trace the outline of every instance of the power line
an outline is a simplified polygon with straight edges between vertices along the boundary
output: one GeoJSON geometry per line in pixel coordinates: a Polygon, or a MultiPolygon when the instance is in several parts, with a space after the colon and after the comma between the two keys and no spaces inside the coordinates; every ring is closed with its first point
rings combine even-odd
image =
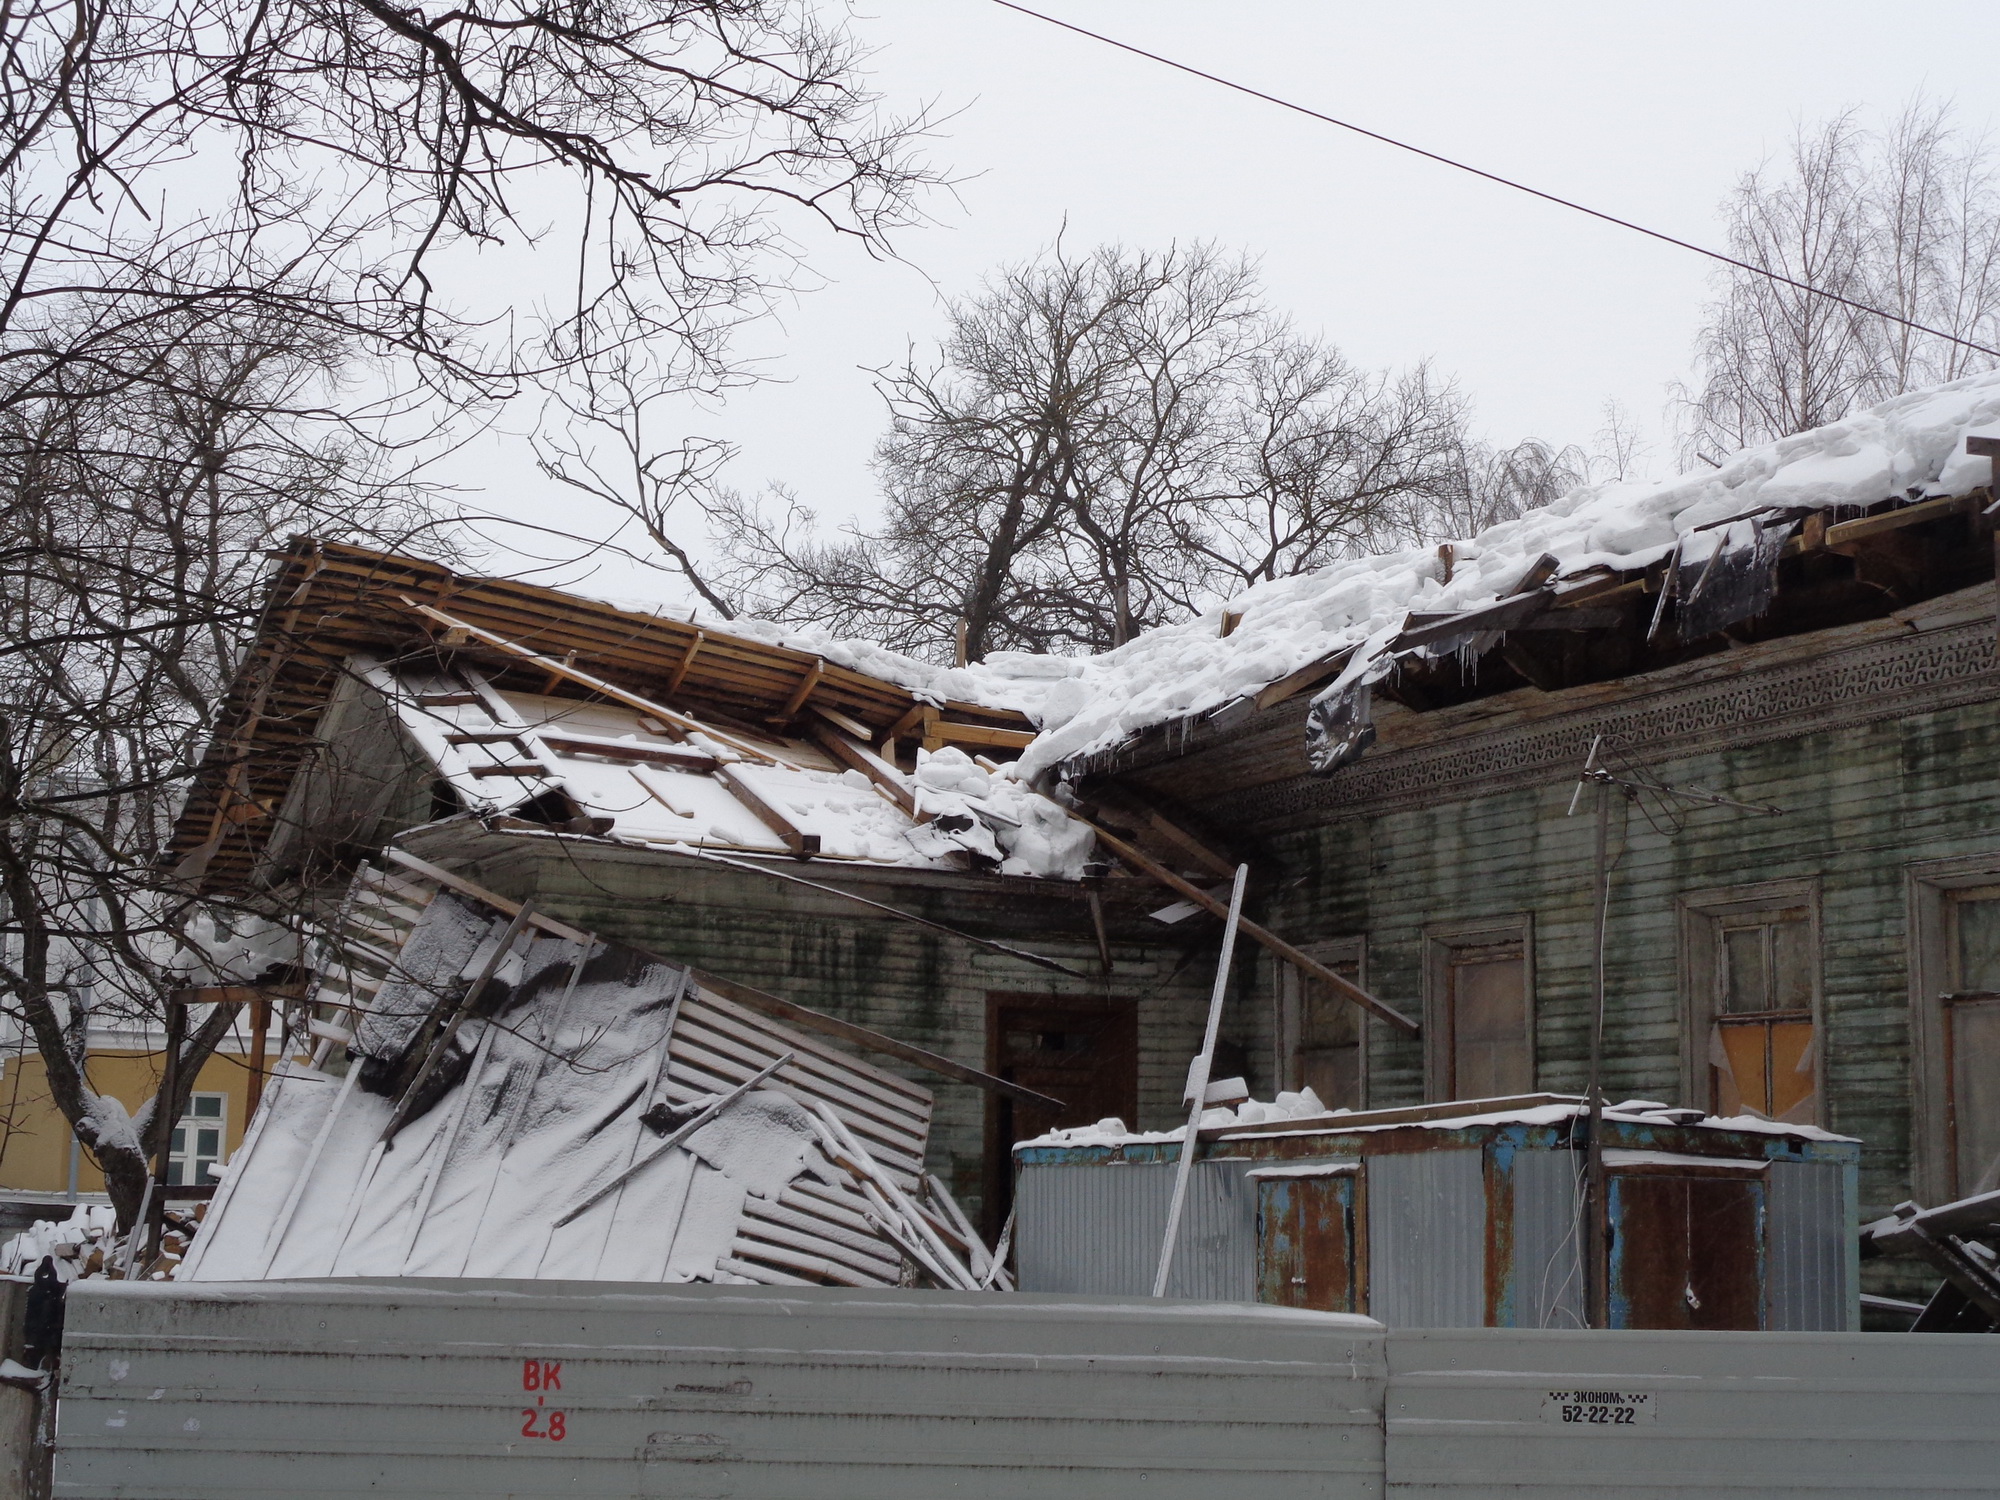
{"type": "Polygon", "coordinates": [[[1902,316],[1716,251],[1425,149],[1148,50],[1006,0],[992,0],[997,5],[1117,49],[1471,175],[1808,293],[1981,353],[2000,358],[2000,351],[1902,316]]]}

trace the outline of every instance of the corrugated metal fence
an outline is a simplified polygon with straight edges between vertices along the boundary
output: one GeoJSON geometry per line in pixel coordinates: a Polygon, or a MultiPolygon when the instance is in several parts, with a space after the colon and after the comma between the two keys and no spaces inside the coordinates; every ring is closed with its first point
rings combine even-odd
{"type": "MultiPolygon", "coordinates": [[[[1177,1168],[1172,1164],[1123,1163],[1113,1166],[1047,1166],[1023,1171],[1018,1178],[1020,1220],[1037,1228],[1017,1241],[1022,1284],[1044,1291],[1138,1298],[1151,1292],[1177,1168]]],[[[1196,1162],[1168,1287],[1172,1297],[1247,1302],[1255,1301],[1256,1193],[1246,1174],[1259,1162],[1227,1159],[1196,1162]]]]}
{"type": "Polygon", "coordinates": [[[1366,1319],[1271,1308],[1017,1295],[572,1283],[362,1281],[169,1284],[82,1281],[70,1293],[55,1494],[97,1500],[220,1500],[224,1497],[583,1496],[844,1500],[1018,1500],[1025,1495],[1202,1500],[1245,1490],[1288,1500],[1379,1498],[1382,1329],[1366,1319]]]}
{"type": "Polygon", "coordinates": [[[278,1282],[182,1286],[84,1281],[71,1292],[55,1494],[77,1500],[224,1500],[228,1497],[673,1496],[694,1500],[1017,1500],[1021,1497],[1274,1500],[1736,1500],[2000,1493],[2000,1338],[1988,1335],[1587,1332],[1511,1329],[1385,1330],[1371,1320],[1269,1307],[1051,1296],[558,1283],[278,1282]]]}

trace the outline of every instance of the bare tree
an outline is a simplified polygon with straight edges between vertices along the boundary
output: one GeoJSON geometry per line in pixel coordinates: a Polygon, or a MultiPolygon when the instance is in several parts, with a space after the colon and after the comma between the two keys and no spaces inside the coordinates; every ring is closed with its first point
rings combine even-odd
{"type": "MultiPolygon", "coordinates": [[[[92,1089],[83,1065],[91,1025],[114,1019],[158,1033],[168,993],[231,951],[250,955],[249,926],[297,924],[307,913],[276,898],[221,904],[157,864],[170,819],[252,627],[262,550],[288,529],[406,543],[424,497],[402,479],[406,442],[542,384],[618,373],[711,389],[733,378],[727,333],[785,282],[801,224],[883,246],[932,176],[912,155],[921,123],[888,118],[861,81],[856,43],[809,0],[619,0],[584,8],[527,0],[427,11],[386,0],[333,8],[309,0],[31,0],[0,17],[0,610],[0,888],[6,903],[0,998],[34,1038],[58,1105],[104,1170],[125,1223],[180,1111],[177,1099],[126,1110],[92,1089]],[[543,308],[482,260],[564,254],[572,290],[543,308]]],[[[624,491],[643,515],[700,478],[706,455],[683,446],[685,474],[645,460],[624,491]]],[[[220,1011],[195,1017],[181,1061],[183,1088],[229,1021],[220,1011]]]]}
{"type": "Polygon", "coordinates": [[[880,525],[825,541],[796,501],[760,504],[736,496],[720,514],[729,586],[750,612],[874,637],[933,658],[979,659],[997,649],[1104,650],[1257,581],[1317,566],[1347,550],[1393,538],[1417,511],[1451,492],[1463,439],[1463,401],[1421,366],[1399,377],[1356,370],[1333,351],[1299,336],[1264,306],[1252,266],[1207,244],[1148,252],[1111,247],[1076,256],[1058,246],[1034,262],[1008,269],[951,309],[951,326],[937,358],[882,374],[891,427],[876,456],[887,504],[880,525]]]}
{"type": "Polygon", "coordinates": [[[170,325],[149,308],[127,320],[116,301],[76,308],[93,326],[64,331],[103,359],[54,365],[41,389],[0,409],[0,827],[0,1004],[37,1046],[55,1104],[104,1173],[122,1225],[134,1220],[152,1159],[161,1157],[197,1072],[233,1020],[227,1006],[192,1014],[176,1065],[176,1098],[149,1101],[135,1112],[92,1087],[86,1066],[92,1028],[158,1030],[168,994],[189,983],[249,983],[282,962],[300,913],[272,901],[195,899],[177,872],[162,864],[174,812],[195,772],[247,630],[254,624],[263,550],[294,528],[401,537],[420,515],[377,445],[332,437],[314,420],[340,363],[340,340],[323,329],[262,319],[246,325],[197,305],[170,325]]]}
{"type": "MultiPolygon", "coordinates": [[[[1974,342],[1992,344],[2000,334],[2000,207],[1988,144],[1957,129],[1950,106],[1916,101],[1882,131],[1865,130],[1852,109],[1795,136],[1782,160],[1746,174],[1727,203],[1730,252],[1750,265],[1974,342]]],[[[1836,421],[1854,409],[1913,387],[1959,377],[1992,363],[1961,345],[1749,271],[1730,270],[1697,342],[1698,385],[1681,396],[1684,458],[1712,462],[1736,448],[1836,421]]]]}

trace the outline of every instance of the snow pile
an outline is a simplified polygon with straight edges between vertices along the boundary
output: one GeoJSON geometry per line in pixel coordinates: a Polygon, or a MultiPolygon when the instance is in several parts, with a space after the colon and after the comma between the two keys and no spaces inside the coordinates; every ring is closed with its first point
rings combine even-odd
{"type": "MultiPolygon", "coordinates": [[[[1327,1110],[1309,1087],[1296,1093],[1281,1092],[1271,1104],[1250,1100],[1233,1109],[1213,1108],[1204,1112],[1199,1125],[1202,1130],[1293,1121],[1314,1130],[1355,1132],[1415,1128],[1446,1130],[1489,1124],[1551,1125],[1566,1122],[1587,1112],[1582,1098],[1530,1106],[1422,1120],[1375,1120],[1375,1111],[1327,1110]]],[[[1829,1142],[1858,1142],[1858,1138],[1838,1135],[1816,1127],[1774,1121],[1758,1116],[1716,1117],[1654,1101],[1632,1100],[1605,1107],[1604,1118],[1617,1122],[1726,1130],[1829,1142]]],[[[1178,1142],[1186,1127],[1160,1132],[1131,1131],[1115,1116],[1084,1126],[1053,1130],[1041,1136],[1016,1143],[1016,1148],[1052,1146],[1122,1146],[1128,1144],[1178,1142]]]]}
{"type": "MultiPolygon", "coordinates": [[[[2000,433],[2000,371],[1898,397],[1838,423],[1737,453],[1715,469],[1659,482],[1626,481],[1580,487],[1548,506],[1455,543],[1451,581],[1433,546],[1344,560],[1314,572],[1257,586],[1189,622],[1157,629],[1110,653],[1070,663],[1019,696],[1044,730],[1019,763],[1031,777],[1073,756],[1105,749],[1141,729],[1214,709],[1351,646],[1358,666],[1401,630],[1407,612],[1470,609],[1508,594],[1542,553],[1554,554],[1565,574],[1594,566],[1628,569],[1651,565],[1697,527],[1776,507],[1839,508],[1967,492],[1989,482],[1992,460],[1965,453],[1967,436],[2000,433]],[[1242,617],[1231,635],[1220,634],[1224,609],[1242,617]]],[[[994,658],[989,670],[1020,672],[1019,660],[994,658]]]]}
{"type": "MultiPolygon", "coordinates": [[[[1280,1091],[1273,1102],[1247,1100],[1234,1108],[1216,1107],[1204,1110],[1198,1126],[1202,1130],[1296,1119],[1327,1119],[1352,1112],[1347,1110],[1330,1111],[1309,1086],[1298,1091],[1280,1091]]],[[[1183,1139],[1185,1126],[1162,1132],[1132,1132],[1118,1117],[1108,1117],[1089,1125],[1055,1129],[1041,1136],[1016,1143],[1017,1148],[1028,1146],[1074,1146],[1119,1145],[1136,1142],[1174,1142],[1183,1139]]]]}
{"type": "Polygon", "coordinates": [[[921,812],[934,815],[933,821],[913,829],[906,838],[921,853],[948,852],[937,845],[940,838],[999,862],[1001,874],[1078,879],[1094,840],[1089,829],[1071,819],[1058,804],[1032,789],[1010,763],[994,773],[982,769],[963,750],[947,746],[935,752],[919,752],[914,784],[921,812]]]}
{"type": "Polygon", "coordinates": [[[0,1275],[31,1276],[45,1257],[52,1258],[59,1277],[66,1283],[88,1273],[94,1253],[101,1252],[105,1259],[111,1258],[116,1239],[115,1212],[109,1205],[80,1204],[65,1221],[39,1220],[0,1245],[0,1275]]]}

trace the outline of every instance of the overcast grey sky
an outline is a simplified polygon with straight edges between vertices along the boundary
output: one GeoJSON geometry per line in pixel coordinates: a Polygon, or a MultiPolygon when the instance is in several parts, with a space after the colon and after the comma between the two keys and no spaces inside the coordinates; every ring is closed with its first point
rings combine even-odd
{"type": "MultiPolygon", "coordinates": [[[[1074,246],[1212,238],[1259,258],[1272,302],[1367,366],[1400,365],[1428,356],[1475,400],[1479,429],[1502,443],[1530,435],[1590,446],[1610,397],[1657,430],[1668,383],[1681,376],[1711,278],[1701,259],[1079,38],[981,0],[856,0],[852,26],[876,51],[870,68],[892,105],[950,113],[930,152],[964,181],[929,204],[935,223],[900,236],[901,262],[872,260],[826,238],[800,241],[822,285],[742,340],[773,379],[686,415],[686,430],[742,445],[730,480],[745,489],[780,480],[832,524],[873,511],[869,456],[884,419],[867,372],[938,336],[944,299],[971,290],[992,267],[1032,255],[1063,227],[1074,246]]],[[[1718,204],[1740,173],[1781,148],[1794,125],[1852,105],[1879,119],[1919,92],[1956,101],[1967,125],[1993,124],[1992,9],[1979,4],[1752,0],[1634,4],[1338,3],[1329,0],[1042,0],[1037,8],[1380,131],[1700,243],[1721,245],[1718,204]]],[[[495,437],[463,456],[457,477],[495,510],[587,530],[591,519],[531,477],[523,448],[495,437]]],[[[660,589],[616,568],[593,581],[607,593],[660,589]]]]}

